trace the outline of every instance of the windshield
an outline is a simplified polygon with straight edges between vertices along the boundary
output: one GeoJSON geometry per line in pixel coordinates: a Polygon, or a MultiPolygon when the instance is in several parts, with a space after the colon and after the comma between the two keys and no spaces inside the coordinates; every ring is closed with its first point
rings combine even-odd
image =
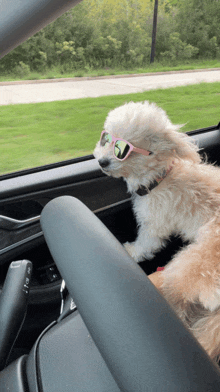
{"type": "Polygon", "coordinates": [[[220,84],[220,31],[218,26],[220,17],[220,2],[192,0],[176,1],[158,1],[144,0],[103,1],[84,0],[11,51],[0,60],[0,146],[1,150],[0,167],[0,175],[43,166],[90,155],[93,151],[102,131],[106,116],[111,109],[130,101],[152,101],[166,110],[172,122],[184,125],[183,132],[219,124],[220,84]]]}

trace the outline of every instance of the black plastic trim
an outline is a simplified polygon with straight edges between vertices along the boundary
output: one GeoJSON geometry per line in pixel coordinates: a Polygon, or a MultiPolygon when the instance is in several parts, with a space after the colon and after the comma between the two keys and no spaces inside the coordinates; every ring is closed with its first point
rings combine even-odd
{"type": "Polygon", "coordinates": [[[117,212],[116,211],[121,208],[122,205],[126,207],[131,206],[131,197],[130,197],[126,199],[106,206],[93,211],[93,213],[97,215],[98,216],[103,215],[101,214],[106,212],[109,213],[117,212]]]}
{"type": "MultiPolygon", "coordinates": [[[[43,238],[43,233],[41,230],[40,232],[25,238],[24,239],[6,247],[0,250],[0,257],[6,253],[7,253],[17,248],[20,248],[21,246],[33,241],[39,238],[43,238]]],[[[92,211],[98,216],[99,216],[106,212],[109,214],[113,213],[116,209],[120,209],[122,205],[127,207],[130,206],[131,200],[131,198],[127,198],[127,199],[108,205],[99,209],[92,211]]]]}
{"type": "Polygon", "coordinates": [[[186,132],[189,136],[197,135],[202,133],[209,132],[216,130],[220,130],[220,122],[217,124],[219,125],[207,127],[206,128],[202,128],[186,132]]]}
{"type": "Polygon", "coordinates": [[[43,190],[59,186],[66,184],[81,182],[84,180],[90,180],[93,178],[102,177],[106,177],[101,171],[97,161],[94,159],[90,159],[92,160],[87,160],[56,168],[49,169],[45,171],[41,171],[37,173],[31,173],[18,177],[7,179],[1,182],[0,195],[0,201],[5,198],[9,200],[9,198],[23,194],[29,194],[34,188],[34,191],[43,190]]]}
{"type": "Polygon", "coordinates": [[[43,232],[40,232],[24,239],[9,246],[1,250],[0,251],[0,256],[10,251],[27,243],[28,242],[30,242],[43,236],[43,232]]]}
{"type": "Polygon", "coordinates": [[[84,156],[72,159],[61,161],[54,163],[27,169],[22,170],[6,174],[0,176],[0,181],[23,176],[30,174],[37,173],[44,171],[53,169],[77,163],[82,162],[89,160],[94,159],[94,157],[91,153],[91,155],[84,156]]]}

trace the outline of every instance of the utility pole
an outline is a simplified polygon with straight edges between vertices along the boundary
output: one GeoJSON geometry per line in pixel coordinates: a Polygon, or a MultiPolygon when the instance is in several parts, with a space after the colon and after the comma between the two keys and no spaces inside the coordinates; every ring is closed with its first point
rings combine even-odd
{"type": "Polygon", "coordinates": [[[153,23],[152,38],[151,52],[150,63],[153,63],[154,61],[155,53],[156,39],[157,21],[158,4],[158,0],[155,0],[154,9],[153,23]]]}

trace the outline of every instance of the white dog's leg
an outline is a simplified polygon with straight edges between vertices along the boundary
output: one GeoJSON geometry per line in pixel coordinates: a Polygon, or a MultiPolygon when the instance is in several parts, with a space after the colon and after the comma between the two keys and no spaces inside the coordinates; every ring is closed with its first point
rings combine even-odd
{"type": "Polygon", "coordinates": [[[133,259],[137,262],[139,262],[145,259],[145,258],[149,260],[153,258],[155,253],[161,249],[164,245],[165,243],[163,240],[156,236],[150,236],[145,227],[144,229],[140,229],[136,240],[132,243],[126,242],[124,246],[126,250],[133,259]]]}

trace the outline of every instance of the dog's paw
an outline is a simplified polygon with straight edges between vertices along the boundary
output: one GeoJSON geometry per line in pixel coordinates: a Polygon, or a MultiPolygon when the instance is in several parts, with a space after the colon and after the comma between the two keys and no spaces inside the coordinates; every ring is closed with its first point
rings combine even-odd
{"type": "Polygon", "coordinates": [[[137,262],[140,262],[144,260],[145,258],[149,260],[153,258],[154,256],[154,254],[149,252],[150,253],[146,252],[145,253],[141,252],[137,247],[137,246],[135,242],[129,243],[130,242],[126,242],[125,244],[124,242],[124,246],[129,255],[137,262]]]}
{"type": "Polygon", "coordinates": [[[143,259],[139,257],[141,256],[138,256],[136,251],[135,244],[134,242],[131,243],[127,242],[123,244],[125,245],[124,246],[129,255],[137,262],[141,261],[143,259]]]}
{"type": "Polygon", "coordinates": [[[204,307],[212,312],[218,308],[219,308],[220,304],[220,289],[214,285],[212,287],[208,287],[208,285],[204,285],[206,286],[200,291],[199,296],[199,300],[204,307]]]}
{"type": "Polygon", "coordinates": [[[137,261],[136,259],[137,257],[135,252],[135,248],[134,243],[131,243],[127,242],[123,244],[124,246],[124,247],[130,256],[136,261],[137,261]]]}

